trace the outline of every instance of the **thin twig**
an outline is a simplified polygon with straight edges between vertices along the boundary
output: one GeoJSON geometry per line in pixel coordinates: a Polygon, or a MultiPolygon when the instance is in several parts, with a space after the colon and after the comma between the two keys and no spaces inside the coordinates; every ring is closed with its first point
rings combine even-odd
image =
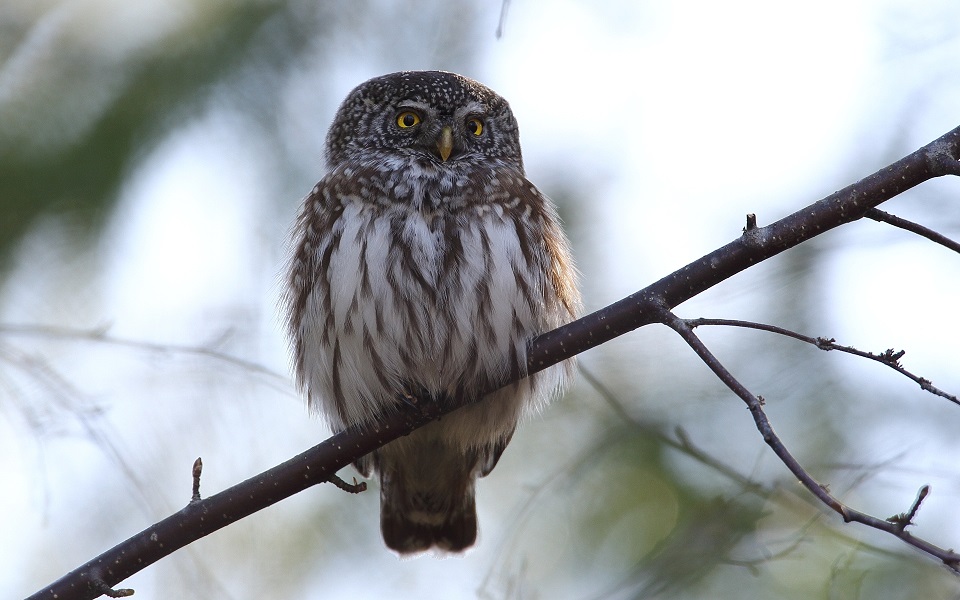
{"type": "Polygon", "coordinates": [[[507,13],[509,6],[510,0],[502,0],[501,5],[501,9],[498,21],[498,25],[495,34],[496,39],[501,39],[504,33],[505,25],[507,17],[507,13]]]}
{"type": "Polygon", "coordinates": [[[655,439],[660,443],[690,457],[704,465],[709,467],[731,480],[740,484],[743,488],[762,495],[768,494],[773,491],[718,460],[707,452],[699,448],[692,442],[684,429],[680,425],[674,428],[675,439],[664,433],[658,428],[633,417],[626,409],[623,404],[609,388],[581,362],[578,366],[580,374],[597,392],[608,404],[618,416],[644,435],[655,439]]]}
{"type": "Polygon", "coordinates": [[[914,524],[913,520],[917,513],[921,504],[930,492],[930,485],[924,485],[919,489],[917,497],[908,511],[885,519],[897,526],[901,531],[908,526],[914,524]]]}
{"type": "Polygon", "coordinates": [[[199,456],[195,461],[192,468],[193,488],[190,502],[193,503],[198,502],[202,499],[200,493],[200,482],[202,471],[202,461],[199,456]]]}
{"type": "Polygon", "coordinates": [[[137,470],[130,464],[126,455],[122,452],[112,436],[107,432],[99,417],[102,409],[93,404],[70,382],[68,377],[57,370],[41,357],[34,356],[5,345],[0,345],[0,359],[33,379],[56,400],[56,405],[74,416],[85,434],[116,465],[138,494],[144,506],[150,507],[150,512],[155,514],[169,511],[170,507],[155,494],[149,493],[146,486],[137,470]]]}
{"type": "MultiPolygon", "coordinates": [[[[646,438],[650,438],[685,455],[740,485],[743,490],[762,498],[787,506],[784,494],[774,494],[779,491],[810,506],[820,506],[804,494],[798,494],[793,490],[764,485],[739,472],[735,468],[720,461],[708,452],[697,447],[681,426],[674,427],[675,439],[664,433],[661,429],[630,414],[624,404],[606,384],[581,361],[578,365],[579,374],[611,408],[621,420],[629,424],[632,436],[638,433],[646,438]]],[[[499,557],[491,566],[480,587],[482,597],[499,597],[503,594],[495,594],[489,591],[494,580],[502,577],[516,557],[511,551],[508,545],[537,509],[536,500],[568,484],[571,474],[588,467],[602,454],[625,440],[625,432],[621,428],[604,431],[596,445],[580,453],[572,460],[559,466],[542,480],[514,514],[504,529],[508,534],[499,542],[494,554],[499,557]]],[[[896,553],[862,541],[853,539],[841,532],[835,532],[839,537],[881,555],[899,557],[896,553]]],[[[810,519],[805,528],[820,518],[818,514],[810,519]]]]}
{"type": "Polygon", "coordinates": [[[940,233],[926,227],[876,208],[872,208],[866,212],[864,216],[878,222],[883,222],[891,225],[911,232],[926,238],[955,252],[960,253],[960,243],[949,238],[940,233]]]}
{"type": "Polygon", "coordinates": [[[128,588],[114,589],[100,579],[98,578],[93,580],[95,588],[103,595],[113,598],[129,597],[134,595],[134,590],[128,588]]]}
{"type": "Polygon", "coordinates": [[[946,399],[955,404],[960,405],[960,397],[942,390],[933,385],[931,381],[916,375],[902,367],[898,360],[904,356],[905,351],[888,349],[878,354],[857,349],[853,347],[837,344],[835,338],[811,337],[782,327],[754,322],[738,320],[705,318],[686,319],[685,323],[692,328],[703,326],[730,326],[771,332],[805,342],[825,351],[835,350],[879,362],[917,383],[923,390],[946,399]]]}
{"type": "Polygon", "coordinates": [[[278,372],[259,363],[240,358],[234,355],[202,345],[170,344],[132,339],[114,336],[108,333],[109,326],[105,325],[96,328],[86,329],[33,324],[9,324],[0,324],[0,334],[61,339],[71,339],[95,342],[111,345],[134,348],[151,352],[164,353],[190,354],[213,359],[239,368],[246,372],[253,372],[289,384],[288,374],[278,372]]]}
{"type": "Polygon", "coordinates": [[[746,403],[764,440],[804,487],[825,505],[841,515],[845,522],[857,522],[888,533],[940,560],[955,573],[960,574],[960,554],[940,547],[906,532],[900,523],[894,523],[850,508],[831,495],[826,486],[819,483],[805,470],[784,445],[775,432],[762,407],[763,397],[755,396],[736,379],[709,350],[695,334],[685,320],[681,319],[669,311],[663,311],[662,322],[678,333],[722,382],[746,403]]]}

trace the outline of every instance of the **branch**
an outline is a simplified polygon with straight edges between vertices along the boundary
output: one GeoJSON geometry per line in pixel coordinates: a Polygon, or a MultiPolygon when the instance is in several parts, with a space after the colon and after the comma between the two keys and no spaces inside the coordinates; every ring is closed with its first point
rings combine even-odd
{"type": "Polygon", "coordinates": [[[671,309],[753,265],[839,226],[862,218],[866,212],[889,199],[930,179],[945,175],[960,175],[960,131],[960,126],[900,160],[827,197],[767,226],[749,228],[737,239],[691,263],[657,282],[611,305],[572,323],[534,339],[528,357],[528,371],[535,372],[657,320],[654,315],[661,307],[671,309]]]}
{"type": "Polygon", "coordinates": [[[892,369],[915,382],[925,391],[944,398],[955,404],[960,405],[960,398],[942,390],[933,385],[931,381],[910,372],[900,365],[899,360],[905,354],[904,350],[896,351],[888,349],[878,354],[859,350],[853,347],[837,344],[834,338],[829,339],[821,337],[814,338],[777,326],[739,320],[699,318],[684,320],[691,329],[699,326],[714,325],[729,326],[759,330],[774,333],[805,342],[825,351],[835,350],[876,361],[892,369]]]}
{"type": "Polygon", "coordinates": [[[668,311],[664,311],[664,323],[676,331],[723,383],[746,403],[764,440],[804,487],[825,505],[842,516],[845,522],[857,522],[888,533],[940,560],[955,573],[960,574],[960,554],[939,547],[925,540],[913,536],[904,530],[907,525],[912,524],[912,520],[929,490],[929,486],[923,486],[917,498],[908,512],[884,520],[856,510],[844,505],[829,492],[827,486],[818,483],[799,463],[787,449],[777,435],[762,408],[764,401],[762,397],[753,395],[732,375],[706,347],[686,322],[668,311]]]}
{"type": "Polygon", "coordinates": [[[933,230],[908,220],[875,208],[864,213],[866,217],[879,222],[883,222],[891,225],[911,232],[926,238],[955,252],[960,253],[960,243],[953,240],[933,230]]]}
{"type": "MultiPolygon", "coordinates": [[[[642,326],[658,321],[666,311],[744,270],[820,234],[863,217],[868,210],[929,179],[947,174],[960,175],[960,127],[887,167],[799,211],[765,227],[752,227],[732,242],[618,302],[531,341],[525,373],[516,372],[501,386],[543,369],[642,326]]],[[[375,426],[350,428],[278,466],[211,497],[191,504],[82,566],[31,596],[30,600],[98,597],[104,586],[112,586],[185,545],[284,498],[327,480],[348,463],[456,408],[456,402],[427,415],[402,407],[375,426]]]]}
{"type": "Polygon", "coordinates": [[[199,500],[199,464],[195,464],[192,472],[194,493],[189,503],[179,511],[135,535],[32,595],[27,600],[52,599],[92,599],[98,597],[112,586],[180,548],[266,507],[315,485],[332,480],[338,470],[348,465],[355,459],[433,420],[436,415],[420,413],[404,405],[402,413],[396,413],[390,424],[366,430],[354,428],[342,432],[277,466],[208,498],[199,500]]]}
{"type": "MultiPolygon", "coordinates": [[[[108,333],[109,324],[103,324],[97,327],[88,329],[22,324],[0,324],[0,333],[7,335],[16,335],[45,338],[68,339],[87,341],[163,354],[175,353],[183,355],[189,354],[212,359],[240,368],[245,372],[251,372],[263,375],[286,384],[289,380],[287,375],[279,373],[259,363],[243,359],[206,345],[202,346],[177,344],[164,344],[117,337],[108,333]]],[[[221,337],[221,341],[231,334],[227,330],[221,337]]]]}
{"type": "MultiPolygon", "coordinates": [[[[607,404],[625,426],[628,435],[651,439],[690,458],[739,486],[744,491],[789,510],[794,508],[792,500],[798,500],[806,506],[820,508],[819,501],[794,486],[785,487],[756,481],[733,466],[726,464],[695,444],[683,427],[677,425],[673,430],[674,436],[668,435],[657,425],[629,413],[623,400],[580,361],[577,373],[607,404]]],[[[592,468],[601,453],[608,452],[626,439],[625,431],[615,427],[604,432],[597,443],[580,453],[573,459],[558,466],[550,473],[542,477],[505,526],[506,535],[497,543],[494,553],[496,560],[491,563],[480,587],[480,598],[499,597],[491,589],[495,580],[516,567],[518,558],[510,544],[522,535],[523,527],[537,511],[537,501],[552,494],[561,493],[570,486],[569,478],[581,470],[592,468]]],[[[902,555],[859,538],[854,531],[833,531],[837,537],[849,544],[892,559],[902,559],[902,555]]],[[[853,490],[873,473],[904,457],[902,452],[868,465],[857,465],[857,469],[865,469],[845,490],[853,490]]],[[[800,527],[797,539],[781,551],[765,556],[768,561],[785,555],[803,541],[807,530],[828,515],[820,510],[800,527]]],[[[739,561],[729,560],[729,564],[741,564],[748,567],[758,561],[739,561]]],[[[916,509],[904,514],[916,514],[916,509]]],[[[887,519],[902,518],[898,515],[887,519]]]]}

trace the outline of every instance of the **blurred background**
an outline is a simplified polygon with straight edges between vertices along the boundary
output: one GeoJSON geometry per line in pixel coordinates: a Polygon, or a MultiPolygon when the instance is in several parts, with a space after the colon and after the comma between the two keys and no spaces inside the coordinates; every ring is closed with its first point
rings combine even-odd
{"type": "MultiPolygon", "coordinates": [[[[960,124],[960,4],[952,0],[814,0],[800,4],[746,0],[510,2],[477,1],[137,0],[5,0],[0,6],[0,461],[0,597],[23,597],[184,505],[190,496],[190,468],[197,455],[205,461],[202,490],[208,496],[297,454],[330,433],[306,412],[292,385],[278,307],[288,236],[300,200],[323,174],[322,141],[334,111],[349,89],[372,76],[403,69],[446,69],[479,79],[509,99],[519,120],[529,178],[558,202],[581,269],[587,308],[597,310],[737,237],[750,211],[765,225],[869,174],[960,124]]],[[[183,549],[121,584],[144,598],[807,598],[958,598],[958,580],[931,560],[884,534],[849,524],[815,505],[765,446],[743,407],[671,332],[649,326],[580,356],[584,374],[571,392],[519,431],[495,472],[479,483],[480,542],[463,556],[398,559],[379,540],[377,490],[352,497],[330,486],[317,486],[183,549]]],[[[882,518],[907,510],[921,484],[932,484],[914,533],[944,547],[960,546],[959,408],[875,363],[761,333],[704,328],[698,333],[753,392],[765,396],[769,417],[794,455],[844,502],[882,518]]],[[[960,390],[957,349],[960,260],[949,251],[880,223],[858,221],[744,272],[678,308],[679,314],[765,321],[874,352],[905,348],[904,366],[955,394],[960,390]]],[[[958,239],[960,181],[927,183],[881,207],[958,239]]]]}

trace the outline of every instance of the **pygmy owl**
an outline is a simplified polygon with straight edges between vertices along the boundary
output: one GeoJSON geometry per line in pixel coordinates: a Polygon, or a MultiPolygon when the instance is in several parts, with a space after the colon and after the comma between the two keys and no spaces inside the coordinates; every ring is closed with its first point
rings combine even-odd
{"type": "MultiPolygon", "coordinates": [[[[405,402],[442,404],[454,400],[475,400],[515,372],[525,373],[528,340],[576,318],[580,303],[570,251],[552,203],[525,178],[516,121],[506,100],[478,82],[451,72],[398,72],[369,80],[354,89],[340,106],[326,139],[327,173],[305,200],[294,231],[295,247],[288,274],[288,322],[298,383],[305,390],[310,407],[322,413],[334,430],[375,422],[405,402]]],[[[381,494],[381,529],[386,545],[402,554],[437,548],[461,552],[476,540],[475,480],[492,471],[521,417],[543,405],[570,377],[569,361],[508,386],[388,444],[355,463],[361,473],[379,475],[381,494]]]]}

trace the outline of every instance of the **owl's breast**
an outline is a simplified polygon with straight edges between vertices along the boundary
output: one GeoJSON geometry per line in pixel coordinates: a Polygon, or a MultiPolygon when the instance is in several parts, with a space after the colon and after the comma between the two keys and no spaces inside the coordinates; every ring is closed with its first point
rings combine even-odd
{"type": "Polygon", "coordinates": [[[515,369],[524,369],[527,340],[568,320],[569,314],[557,300],[552,274],[555,267],[541,194],[514,170],[493,170],[472,178],[459,172],[423,169],[408,177],[354,165],[337,168],[320,182],[305,207],[300,226],[304,241],[291,279],[295,290],[291,326],[297,340],[298,371],[314,406],[319,406],[336,427],[372,420],[395,401],[397,394],[412,387],[458,396],[490,388],[515,369]]]}
{"type": "Polygon", "coordinates": [[[409,205],[393,204],[388,207],[353,201],[345,206],[335,225],[337,244],[317,251],[329,257],[321,275],[324,280],[311,297],[305,327],[312,331],[312,352],[323,355],[311,378],[322,396],[363,398],[361,402],[337,407],[348,424],[376,415],[377,408],[392,402],[398,392],[411,384],[434,393],[461,395],[469,390],[487,389],[525,361],[525,341],[546,329],[542,298],[547,274],[542,264],[532,264],[521,244],[520,229],[503,210],[479,205],[469,210],[451,211],[417,209],[409,205]]]}

